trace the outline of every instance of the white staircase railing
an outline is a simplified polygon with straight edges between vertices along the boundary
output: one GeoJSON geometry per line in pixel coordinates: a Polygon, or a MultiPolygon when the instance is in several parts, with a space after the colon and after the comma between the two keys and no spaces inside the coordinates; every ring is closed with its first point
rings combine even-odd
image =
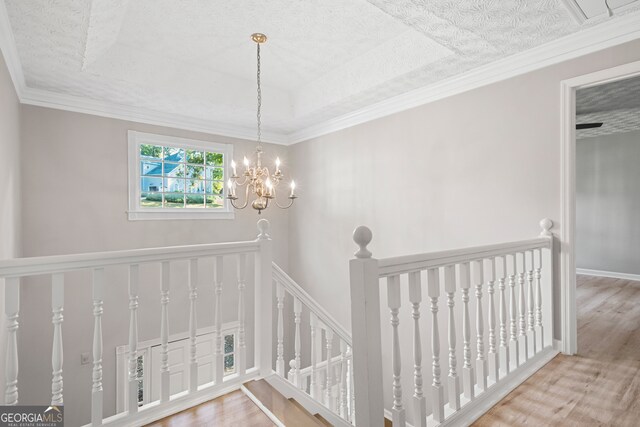
{"type": "Polygon", "coordinates": [[[323,404],[330,410],[344,420],[353,423],[355,415],[354,407],[352,353],[352,340],[350,334],[279,267],[273,264],[273,276],[276,286],[276,297],[275,314],[277,318],[276,373],[289,381],[302,391],[323,404]],[[286,364],[284,348],[286,319],[293,318],[293,358],[286,364]],[[291,300],[291,313],[286,313],[285,300],[291,300]],[[307,346],[303,348],[303,341],[307,346]]]}
{"type": "Polygon", "coordinates": [[[272,259],[268,220],[258,221],[259,237],[253,241],[160,248],[15,259],[0,261],[0,276],[5,282],[5,313],[7,317],[7,339],[5,377],[5,405],[16,405],[20,402],[18,378],[18,344],[21,280],[36,275],[49,276],[51,285],[53,330],[51,396],[51,405],[64,405],[63,382],[63,321],[65,273],[88,269],[92,274],[92,301],[73,301],[73,304],[92,304],[93,312],[92,381],[85,386],[91,395],[91,425],[141,425],[211,399],[220,393],[239,387],[241,383],[257,376],[269,376],[272,372],[272,308],[270,304],[272,292],[272,259]],[[120,303],[129,310],[128,398],[125,411],[111,416],[105,414],[103,390],[103,347],[102,324],[104,296],[114,284],[106,282],[105,268],[125,265],[129,271],[128,300],[120,303]],[[139,407],[137,399],[138,375],[136,371],[138,335],[138,297],[141,284],[139,267],[143,264],[155,264],[161,268],[161,280],[158,291],[161,310],[159,321],[159,334],[161,338],[160,365],[160,400],[139,407]],[[208,276],[214,284],[214,318],[215,348],[213,356],[213,381],[203,384],[199,377],[196,343],[198,289],[198,263],[204,259],[213,259],[213,269],[208,276]],[[171,305],[171,296],[179,293],[188,295],[188,307],[180,307],[179,311],[184,312],[189,324],[188,389],[171,395],[168,336],[171,329],[168,312],[171,305]],[[235,374],[225,376],[221,332],[221,305],[232,288],[238,295],[237,320],[239,324],[235,354],[235,374]],[[247,310],[255,310],[253,366],[247,366],[246,316],[247,310]],[[188,275],[182,287],[170,286],[171,265],[177,261],[188,261],[188,275]],[[255,269],[254,277],[255,307],[246,307],[246,291],[248,258],[253,256],[255,269]],[[237,277],[234,283],[224,283],[223,260],[234,257],[237,268],[237,277]]]}
{"type": "Polygon", "coordinates": [[[371,230],[359,226],[354,233],[354,240],[360,247],[350,264],[355,404],[358,425],[369,426],[382,425],[386,402],[394,427],[404,427],[409,422],[416,427],[453,423],[467,425],[532,372],[532,367],[540,367],[554,355],[552,335],[553,327],[552,297],[553,289],[553,239],[550,230],[552,222],[547,219],[540,222],[543,230],[539,238],[522,241],[472,248],[376,260],[366,247],[372,240],[371,230]],[[381,325],[381,287],[390,315],[390,325],[381,325]],[[390,373],[382,361],[383,347],[391,353],[390,373]],[[429,315],[421,316],[422,300],[428,303],[429,315]],[[409,328],[400,326],[400,318],[413,319],[409,328]],[[384,387],[390,390],[391,400],[384,402],[384,387]],[[382,344],[383,331],[391,337],[382,344]],[[402,296],[408,292],[408,307],[402,296]]]}

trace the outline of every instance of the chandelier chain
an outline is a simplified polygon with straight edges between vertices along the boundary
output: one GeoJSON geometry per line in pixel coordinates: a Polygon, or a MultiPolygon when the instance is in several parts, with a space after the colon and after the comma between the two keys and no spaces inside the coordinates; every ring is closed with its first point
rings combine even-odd
{"type": "Polygon", "coordinates": [[[258,151],[262,151],[261,130],[261,107],[262,103],[261,80],[261,64],[260,47],[260,43],[257,43],[257,137],[258,151]]]}

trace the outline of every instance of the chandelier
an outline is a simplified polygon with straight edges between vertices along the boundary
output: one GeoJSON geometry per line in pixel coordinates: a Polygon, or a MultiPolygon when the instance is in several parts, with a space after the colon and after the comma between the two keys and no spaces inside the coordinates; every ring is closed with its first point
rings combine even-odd
{"type": "Polygon", "coordinates": [[[278,184],[285,178],[280,168],[280,159],[276,157],[274,173],[270,173],[269,168],[262,164],[261,115],[262,94],[261,89],[260,45],[268,40],[266,35],[259,33],[251,34],[251,39],[257,44],[257,145],[254,158],[252,162],[245,156],[243,161],[244,171],[239,177],[235,161],[231,160],[232,175],[228,181],[228,198],[235,209],[245,209],[252,198],[251,207],[257,210],[259,214],[273,204],[283,209],[291,207],[297,197],[295,193],[295,183],[292,179],[290,183],[289,203],[281,206],[276,197],[278,184]],[[244,187],[244,203],[238,205],[238,187],[244,187]]]}

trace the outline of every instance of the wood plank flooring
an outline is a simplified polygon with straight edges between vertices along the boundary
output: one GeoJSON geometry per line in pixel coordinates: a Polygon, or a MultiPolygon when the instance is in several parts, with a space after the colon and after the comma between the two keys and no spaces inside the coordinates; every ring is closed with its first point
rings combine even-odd
{"type": "Polygon", "coordinates": [[[503,399],[473,425],[479,427],[492,426],[570,426],[583,427],[598,426],[635,427],[640,426],[640,282],[584,276],[577,277],[578,336],[578,356],[559,355],[503,399]]]}
{"type": "Polygon", "coordinates": [[[165,418],[148,425],[155,427],[203,427],[207,426],[226,427],[238,427],[242,426],[263,427],[274,427],[273,423],[242,391],[238,390],[213,400],[165,418]]]}

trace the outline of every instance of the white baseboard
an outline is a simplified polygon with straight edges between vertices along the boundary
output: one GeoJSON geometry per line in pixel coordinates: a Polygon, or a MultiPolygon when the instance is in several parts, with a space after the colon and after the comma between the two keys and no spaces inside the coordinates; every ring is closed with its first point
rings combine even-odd
{"type": "Polygon", "coordinates": [[[319,402],[312,398],[304,392],[294,386],[289,382],[276,374],[272,374],[264,379],[286,398],[293,398],[307,410],[311,413],[318,413],[333,425],[337,427],[353,427],[351,424],[341,418],[319,402]]]}
{"type": "Polygon", "coordinates": [[[584,275],[602,277],[622,279],[634,281],[640,281],[640,274],[634,274],[615,272],[589,269],[577,268],[575,273],[579,275],[584,275]]]}
{"type": "Polygon", "coordinates": [[[442,425],[451,426],[469,426],[480,417],[533,374],[545,365],[559,353],[552,346],[548,346],[515,371],[491,386],[486,391],[479,395],[473,400],[468,402],[458,411],[453,413],[447,417],[442,425]]]}

